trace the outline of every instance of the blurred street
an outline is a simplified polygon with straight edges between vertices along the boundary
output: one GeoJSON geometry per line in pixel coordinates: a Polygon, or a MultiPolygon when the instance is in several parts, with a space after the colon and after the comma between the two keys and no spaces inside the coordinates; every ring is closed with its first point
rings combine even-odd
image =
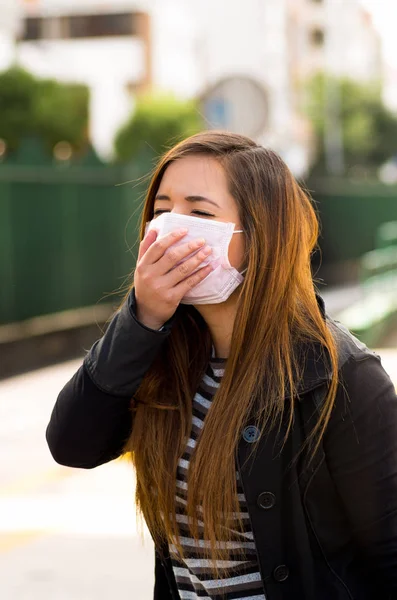
{"type": "MultiPolygon", "coordinates": [[[[107,600],[125,597],[142,600],[152,599],[153,573],[153,557],[152,544],[146,532],[144,547],[137,532],[133,499],[133,480],[131,467],[120,460],[90,471],[63,468],[53,462],[45,442],[45,428],[58,391],[80,364],[73,361],[0,382],[0,441],[3,458],[0,464],[0,594],[1,600],[107,600]]],[[[397,349],[379,350],[385,368],[397,385],[397,349]]]]}
{"type": "Polygon", "coordinates": [[[152,599],[153,573],[152,543],[146,535],[144,547],[136,530],[132,469],[128,464],[116,461],[92,471],[63,468],[52,461],[45,440],[45,427],[58,392],[80,363],[73,361],[0,382],[0,444],[2,451],[0,468],[0,599],[5,600],[105,600],[125,597],[142,600],[152,599]]]}

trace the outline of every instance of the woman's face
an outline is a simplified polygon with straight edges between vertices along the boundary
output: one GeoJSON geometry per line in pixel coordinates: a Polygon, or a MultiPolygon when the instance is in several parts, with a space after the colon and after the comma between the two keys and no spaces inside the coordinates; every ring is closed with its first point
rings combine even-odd
{"type": "MultiPolygon", "coordinates": [[[[162,178],[156,197],[154,207],[154,218],[165,212],[170,212],[209,220],[234,223],[236,231],[242,228],[236,202],[228,190],[226,176],[223,168],[215,158],[207,156],[190,156],[171,163],[167,168],[162,178]]],[[[239,233],[232,236],[229,248],[229,260],[232,266],[239,270],[242,266],[244,254],[244,234],[239,233]]]]}

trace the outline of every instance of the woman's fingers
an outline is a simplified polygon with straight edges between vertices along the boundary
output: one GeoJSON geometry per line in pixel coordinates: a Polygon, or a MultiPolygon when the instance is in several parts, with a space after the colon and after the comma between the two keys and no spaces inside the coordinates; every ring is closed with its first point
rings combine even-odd
{"type": "Polygon", "coordinates": [[[141,259],[148,249],[155,241],[157,237],[157,231],[153,230],[150,230],[145,236],[141,243],[140,242],[138,257],[138,261],[141,259]]]}
{"type": "MultiPolygon", "coordinates": [[[[164,277],[164,281],[167,281],[167,286],[174,287],[197,271],[205,260],[209,257],[212,251],[210,246],[206,246],[197,252],[190,258],[173,267],[164,277]]],[[[163,260],[167,259],[168,253],[167,255],[163,260]]]]}
{"type": "Polygon", "coordinates": [[[170,233],[162,237],[158,238],[148,247],[146,251],[142,256],[140,262],[144,265],[152,265],[161,259],[164,255],[167,250],[173,245],[181,240],[187,233],[187,229],[181,229],[170,233]]]}
{"type": "Polygon", "coordinates": [[[139,256],[134,274],[135,295],[137,304],[137,317],[143,324],[152,329],[157,329],[169,319],[174,313],[186,292],[199,283],[213,270],[211,266],[202,267],[202,263],[211,253],[211,247],[205,247],[205,239],[193,240],[185,243],[181,243],[188,230],[184,229],[173,232],[160,238],[155,231],[150,231],[141,243],[139,251],[139,256]]]}
{"type": "MultiPolygon", "coordinates": [[[[171,280],[171,285],[178,283],[187,276],[191,274],[195,268],[198,268],[206,257],[211,253],[210,247],[202,254],[205,243],[205,239],[197,239],[179,245],[175,244],[167,249],[159,260],[154,263],[152,262],[157,242],[150,248],[142,262],[144,264],[145,259],[151,263],[144,265],[150,267],[151,273],[155,276],[162,278],[168,274],[175,271],[175,275],[171,280]]],[[[157,241],[161,244],[163,241],[162,239],[157,241]]]]}
{"type": "Polygon", "coordinates": [[[180,299],[179,301],[193,288],[206,278],[212,271],[212,266],[208,265],[193,273],[193,274],[182,281],[177,285],[173,288],[175,293],[180,299]]]}

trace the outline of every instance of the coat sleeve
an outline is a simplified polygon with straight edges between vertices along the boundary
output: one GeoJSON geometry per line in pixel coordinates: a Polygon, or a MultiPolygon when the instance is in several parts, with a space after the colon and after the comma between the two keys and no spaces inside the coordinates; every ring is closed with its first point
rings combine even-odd
{"type": "Polygon", "coordinates": [[[171,331],[171,323],[167,323],[160,331],[153,331],[140,324],[135,317],[135,303],[133,293],[112,320],[104,336],[96,342],[86,357],[82,366],[61,391],[53,409],[46,433],[47,442],[54,459],[60,464],[71,467],[92,468],[109,461],[119,456],[130,434],[132,425],[131,399],[171,331]]]}
{"type": "Polygon", "coordinates": [[[393,384],[383,369],[379,357],[369,354],[351,357],[342,369],[340,389],[324,441],[328,466],[352,526],[352,531],[360,550],[368,559],[368,568],[373,570],[380,587],[397,599],[397,398],[393,384]]]}

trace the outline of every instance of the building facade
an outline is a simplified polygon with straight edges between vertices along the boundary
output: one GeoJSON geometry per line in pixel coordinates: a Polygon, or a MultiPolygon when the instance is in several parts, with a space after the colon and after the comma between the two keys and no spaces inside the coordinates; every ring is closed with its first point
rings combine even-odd
{"type": "MultiPolygon", "coordinates": [[[[91,135],[95,146],[102,155],[110,155],[114,133],[132,110],[134,97],[144,90],[153,89],[172,92],[181,97],[202,97],[220,82],[226,82],[220,89],[220,100],[237,107],[238,119],[250,126],[250,117],[262,111],[265,115],[261,131],[255,134],[262,142],[277,149],[297,173],[303,172],[308,160],[310,147],[310,130],[302,117],[300,90],[303,82],[318,70],[327,70],[337,75],[347,75],[362,80],[380,79],[381,75],[380,44],[371,21],[357,0],[243,0],[138,0],[19,0],[19,7],[22,14],[17,55],[19,63],[39,76],[84,82],[91,87],[91,135]],[[243,78],[252,79],[258,92],[248,93],[243,78]]],[[[203,113],[211,127],[212,119],[206,113],[207,104],[203,103],[203,113]]],[[[210,106],[219,108],[215,91],[210,106]]]]}
{"type": "Polygon", "coordinates": [[[371,16],[363,7],[360,0],[345,0],[341,2],[333,0],[288,0],[290,55],[294,76],[302,80],[306,79],[318,71],[326,71],[338,76],[345,76],[364,82],[382,78],[382,51],[380,37],[375,28],[371,16]]]}
{"type": "Polygon", "coordinates": [[[150,18],[138,1],[117,0],[107,3],[90,0],[22,0],[22,23],[18,44],[17,57],[19,64],[38,76],[85,83],[90,87],[90,132],[95,146],[102,155],[107,156],[111,153],[114,133],[131,112],[133,97],[151,86],[152,78],[150,18]]]}

